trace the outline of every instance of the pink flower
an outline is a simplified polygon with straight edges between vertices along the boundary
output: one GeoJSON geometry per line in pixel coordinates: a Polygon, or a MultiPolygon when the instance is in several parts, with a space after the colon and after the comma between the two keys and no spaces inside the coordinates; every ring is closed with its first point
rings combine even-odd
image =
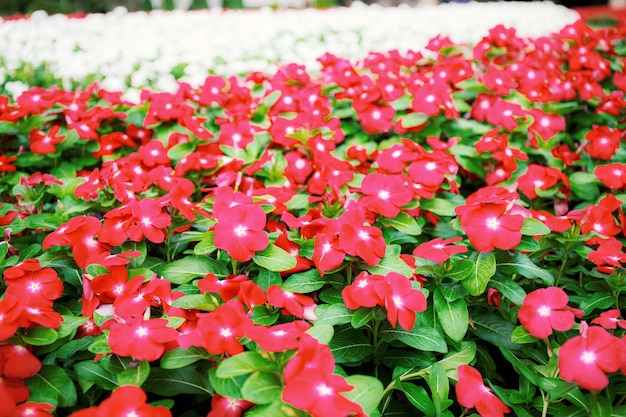
{"type": "MultiPolygon", "coordinates": [[[[619,370],[625,358],[626,350],[620,339],[612,335],[600,326],[590,326],[580,335],[566,341],[559,350],[559,360],[558,364],[561,378],[569,382],[575,382],[582,387],[591,390],[600,390],[606,387],[609,381],[606,374],[619,370]]],[[[581,329],[587,327],[581,325],[581,329]]]]}
{"type": "Polygon", "coordinates": [[[440,263],[444,262],[450,258],[454,254],[464,253],[468,251],[467,247],[463,245],[456,245],[452,246],[451,244],[461,241],[462,237],[455,237],[445,240],[439,237],[423,243],[414,249],[413,254],[414,255],[421,258],[427,259],[433,262],[440,263]]]}
{"type": "Polygon", "coordinates": [[[405,330],[409,331],[413,328],[417,312],[425,311],[427,306],[426,299],[421,291],[413,288],[411,281],[406,277],[398,273],[390,272],[385,276],[385,280],[376,282],[376,291],[382,299],[387,310],[387,317],[391,325],[395,327],[397,322],[405,330]]]}
{"type": "Polygon", "coordinates": [[[241,262],[245,262],[251,259],[257,251],[265,249],[269,243],[268,237],[264,230],[266,223],[266,215],[261,207],[253,204],[241,204],[219,212],[218,222],[215,226],[214,242],[216,247],[224,250],[235,260],[241,262]]]}
{"type": "Polygon", "coordinates": [[[467,408],[476,408],[481,417],[501,417],[506,413],[512,411],[484,384],[481,373],[474,368],[468,365],[462,365],[458,367],[458,382],[455,389],[457,400],[461,405],[467,408]]]}
{"type": "Polygon", "coordinates": [[[477,204],[469,205],[461,214],[458,210],[462,207],[457,207],[457,213],[461,215],[461,225],[475,249],[482,252],[487,252],[492,251],[496,248],[506,250],[515,248],[520,242],[522,237],[521,228],[524,222],[524,217],[519,214],[508,214],[506,204],[477,204]]]}
{"type": "Polygon", "coordinates": [[[561,289],[557,287],[547,287],[538,289],[528,294],[518,312],[518,317],[523,327],[533,336],[539,338],[546,338],[552,334],[553,330],[562,331],[566,331],[572,328],[575,321],[575,317],[582,317],[583,311],[567,306],[568,300],[567,294],[561,289]]]}

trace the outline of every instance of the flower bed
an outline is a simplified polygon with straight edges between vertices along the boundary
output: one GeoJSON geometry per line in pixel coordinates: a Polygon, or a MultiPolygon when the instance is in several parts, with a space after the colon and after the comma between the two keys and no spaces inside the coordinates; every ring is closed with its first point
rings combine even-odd
{"type": "Polygon", "coordinates": [[[210,75],[199,86],[181,82],[176,92],[143,91],[138,104],[96,84],[75,90],[31,88],[15,100],[0,95],[0,196],[0,266],[4,296],[0,300],[0,416],[225,416],[347,416],[351,415],[502,416],[605,416],[626,414],[626,324],[619,309],[623,304],[626,165],[624,139],[626,25],[595,31],[579,21],[549,36],[525,38],[505,26],[495,26],[477,44],[458,44],[443,36],[432,39],[423,52],[374,52],[358,63],[330,54],[322,55],[315,78],[301,64],[287,64],[271,75],[253,71],[244,78],[210,75]]]}
{"type": "Polygon", "coordinates": [[[29,86],[49,87],[55,83],[66,89],[73,89],[89,80],[98,80],[106,89],[123,90],[134,101],[143,87],[172,92],[176,87],[175,78],[200,85],[209,72],[226,76],[254,71],[274,72],[277,64],[295,62],[305,65],[310,72],[319,69],[316,59],[326,52],[354,60],[361,59],[371,51],[422,49],[431,38],[439,34],[449,36],[457,42],[477,42],[492,27],[499,23],[516,28],[521,36],[542,36],[558,30],[577,19],[577,12],[546,2],[521,3],[520,2],[494,3],[446,4],[438,7],[412,8],[385,8],[359,5],[329,10],[277,10],[263,9],[258,11],[212,10],[181,12],[126,13],[121,8],[110,14],[95,14],[77,18],[55,15],[35,14],[29,18],[0,22],[0,93],[16,95],[29,86]]]}

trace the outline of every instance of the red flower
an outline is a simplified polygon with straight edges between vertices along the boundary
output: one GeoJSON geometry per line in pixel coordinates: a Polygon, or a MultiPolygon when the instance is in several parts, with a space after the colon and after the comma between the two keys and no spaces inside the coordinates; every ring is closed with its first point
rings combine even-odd
{"type": "Polygon", "coordinates": [[[159,359],[165,351],[165,345],[177,339],[178,333],[174,328],[167,327],[167,319],[156,319],[144,320],[140,317],[129,319],[125,322],[113,322],[110,326],[110,331],[108,339],[110,348],[116,355],[123,356],[132,357],[137,360],[153,361],[159,359]]]}
{"type": "Polygon", "coordinates": [[[33,129],[29,134],[30,148],[33,153],[38,154],[48,154],[56,151],[55,145],[59,144],[65,139],[65,135],[57,136],[60,129],[60,125],[54,125],[47,134],[37,129],[33,129]]]}
{"type": "Polygon", "coordinates": [[[538,289],[528,294],[525,298],[518,312],[518,317],[523,327],[532,335],[538,338],[546,338],[552,334],[553,330],[564,331],[571,329],[575,321],[575,317],[582,317],[583,313],[582,311],[568,306],[568,297],[564,290],[557,287],[547,287],[538,289]]]}
{"type": "Polygon", "coordinates": [[[595,250],[588,253],[586,257],[598,267],[598,270],[604,273],[612,273],[615,268],[622,268],[622,263],[626,263],[626,255],[622,250],[622,242],[613,237],[605,240],[599,240],[599,247],[595,250]]]}
{"type": "Polygon", "coordinates": [[[455,387],[455,391],[458,403],[467,408],[475,408],[481,417],[501,417],[510,412],[510,408],[503,403],[484,383],[480,372],[474,368],[468,365],[462,365],[458,367],[458,381],[455,387]]]}
{"type": "Polygon", "coordinates": [[[339,238],[335,236],[335,232],[327,232],[324,234],[318,234],[315,238],[314,249],[312,259],[317,269],[321,272],[331,271],[341,266],[345,258],[346,253],[341,248],[339,242],[339,238]]]}
{"type": "Polygon", "coordinates": [[[55,408],[51,405],[46,403],[41,403],[27,402],[18,405],[14,417],[50,417],[52,412],[55,408]]]}
{"type": "Polygon", "coordinates": [[[234,355],[243,352],[243,347],[238,339],[244,337],[253,325],[252,321],[245,312],[241,303],[236,300],[230,300],[212,312],[198,315],[199,317],[196,328],[189,331],[189,333],[181,334],[178,339],[180,346],[184,348],[191,345],[203,347],[211,354],[221,355],[223,354],[234,355]]]}
{"type": "Polygon", "coordinates": [[[414,249],[413,254],[414,255],[421,258],[427,259],[433,262],[440,263],[444,262],[449,259],[452,255],[467,252],[468,250],[466,246],[462,245],[446,246],[461,241],[463,237],[455,237],[444,240],[439,237],[423,243],[414,249]]]}
{"type": "Polygon", "coordinates": [[[293,292],[283,290],[277,285],[270,285],[266,291],[268,304],[275,307],[283,308],[288,313],[296,317],[301,318],[304,316],[304,307],[309,306],[314,304],[314,300],[310,297],[305,295],[293,293],[293,292]]]}
{"type": "Polygon", "coordinates": [[[515,248],[520,242],[522,237],[521,228],[524,222],[524,217],[519,214],[511,214],[507,213],[507,205],[503,203],[501,204],[475,204],[457,207],[456,211],[461,217],[461,225],[475,249],[482,252],[487,252],[492,251],[496,248],[506,250],[515,248]]]}
{"type": "Polygon", "coordinates": [[[254,404],[245,400],[224,397],[217,393],[215,393],[211,401],[211,410],[206,417],[241,417],[246,410],[254,405],[254,404]]]}
{"type": "Polygon", "coordinates": [[[369,275],[366,271],[362,271],[356,278],[352,284],[344,287],[342,291],[342,297],[346,306],[351,310],[355,310],[361,307],[372,307],[384,304],[384,300],[377,291],[377,282],[384,282],[385,278],[381,275],[369,275]]]}
{"type": "Polygon", "coordinates": [[[412,199],[413,195],[405,180],[400,175],[385,175],[378,173],[370,173],[364,177],[361,186],[361,190],[364,196],[359,199],[359,203],[367,209],[389,218],[393,218],[397,216],[403,206],[409,203],[412,199]]]}
{"type": "Polygon", "coordinates": [[[70,417],[146,417],[171,417],[171,413],[168,408],[161,406],[152,406],[146,403],[147,397],[146,393],[140,387],[129,385],[118,387],[107,400],[106,398],[98,407],[93,407],[71,414],[70,417]]]}
{"type": "Polygon", "coordinates": [[[162,203],[148,198],[145,198],[138,201],[133,200],[128,205],[132,214],[127,230],[127,234],[130,239],[136,242],[140,242],[144,237],[154,243],[162,243],[165,239],[168,233],[166,229],[171,223],[171,216],[163,211],[162,203]]]}
{"type": "Polygon", "coordinates": [[[534,199],[538,197],[537,190],[548,190],[555,186],[561,180],[566,187],[569,187],[569,181],[566,175],[558,169],[551,167],[546,167],[535,164],[529,164],[528,168],[525,174],[521,175],[517,178],[517,183],[518,189],[524,193],[529,199],[534,199]]]}
{"type": "Polygon", "coordinates": [[[297,321],[289,322],[272,326],[254,326],[247,332],[247,336],[259,345],[260,347],[269,352],[279,352],[289,350],[294,350],[298,348],[301,339],[310,326],[307,322],[299,320],[297,321]]]}
{"type": "Polygon", "coordinates": [[[614,163],[606,165],[599,165],[594,170],[594,175],[607,187],[612,190],[621,190],[626,188],[626,164],[620,163],[614,163]]]}
{"type": "Polygon", "coordinates": [[[234,260],[241,262],[245,262],[251,259],[257,251],[265,249],[269,243],[268,237],[264,230],[266,223],[266,215],[261,207],[253,204],[246,204],[244,205],[237,205],[227,210],[220,211],[218,217],[218,222],[215,227],[214,243],[217,248],[225,250],[234,260]]]}
{"type": "Polygon", "coordinates": [[[6,154],[2,154],[1,156],[0,154],[0,173],[5,172],[15,172],[17,168],[13,165],[11,165],[11,163],[16,161],[17,157],[18,156],[7,156],[6,154]]]}
{"type": "Polygon", "coordinates": [[[558,364],[561,378],[569,382],[575,382],[582,387],[591,390],[600,390],[606,387],[609,381],[606,374],[619,370],[626,356],[626,348],[619,338],[612,335],[600,326],[581,326],[582,334],[566,341],[558,351],[559,359],[558,364]]]}
{"type": "Polygon", "coordinates": [[[385,277],[384,281],[378,281],[376,284],[376,291],[381,297],[387,310],[387,317],[391,325],[395,327],[397,322],[405,330],[409,331],[413,328],[416,317],[415,313],[425,311],[427,306],[426,298],[420,290],[413,288],[411,281],[406,277],[398,273],[390,272],[385,277]]]}
{"type": "Polygon", "coordinates": [[[379,228],[367,225],[365,217],[358,209],[353,208],[348,210],[341,215],[337,222],[339,229],[338,237],[339,241],[339,246],[346,254],[359,257],[371,266],[377,265],[385,254],[386,248],[386,243],[379,228]]]}
{"type": "Polygon", "coordinates": [[[626,329],[626,320],[619,318],[621,314],[620,309],[614,309],[602,312],[600,316],[592,320],[591,324],[597,324],[601,326],[606,329],[617,329],[618,326],[623,329],[626,329]]]}
{"type": "Polygon", "coordinates": [[[591,157],[606,160],[610,160],[613,156],[615,152],[620,146],[621,133],[619,129],[605,126],[594,125],[590,131],[585,135],[585,139],[587,139],[588,143],[585,149],[591,157]]]}
{"type": "Polygon", "coordinates": [[[42,365],[39,359],[27,348],[23,346],[14,344],[2,344],[0,347],[0,376],[17,380],[25,380],[34,376],[41,370],[42,365]]]}
{"type": "Polygon", "coordinates": [[[284,401],[298,408],[306,411],[315,417],[342,416],[354,415],[363,416],[363,411],[360,405],[351,401],[340,393],[349,391],[353,389],[342,376],[328,373],[312,368],[308,368],[300,372],[296,377],[285,380],[282,397],[284,401]]]}
{"type": "Polygon", "coordinates": [[[7,295],[0,300],[0,340],[6,340],[12,337],[16,332],[19,327],[19,320],[22,316],[22,313],[25,308],[25,305],[18,296],[7,295]]]}

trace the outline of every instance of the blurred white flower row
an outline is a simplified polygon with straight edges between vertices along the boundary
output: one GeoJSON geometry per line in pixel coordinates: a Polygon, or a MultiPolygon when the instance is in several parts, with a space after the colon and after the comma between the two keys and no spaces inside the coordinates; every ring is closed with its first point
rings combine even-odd
{"type": "Polygon", "coordinates": [[[113,90],[125,90],[131,95],[146,87],[168,92],[176,87],[175,76],[194,85],[200,85],[209,72],[223,75],[240,74],[256,70],[273,72],[277,63],[297,62],[313,72],[319,66],[315,59],[327,52],[343,57],[358,60],[371,51],[406,50],[421,50],[429,40],[439,34],[448,36],[456,42],[476,42],[497,24],[516,28],[520,36],[537,37],[557,31],[578,19],[576,12],[550,2],[499,2],[473,3],[448,3],[435,6],[385,8],[357,3],[348,8],[337,8],[325,10],[309,9],[208,10],[137,13],[129,13],[121,7],[109,14],[93,14],[81,19],[58,15],[48,16],[42,12],[34,13],[30,19],[0,21],[0,84],[14,95],[27,87],[28,80],[6,83],[16,70],[30,63],[34,67],[46,63],[65,89],[90,77],[100,80],[103,87],[113,90]]]}

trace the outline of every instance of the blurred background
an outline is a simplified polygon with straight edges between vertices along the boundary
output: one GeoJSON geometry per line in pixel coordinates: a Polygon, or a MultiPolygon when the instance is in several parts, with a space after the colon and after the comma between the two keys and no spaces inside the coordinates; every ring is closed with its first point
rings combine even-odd
{"type": "MultiPolygon", "coordinates": [[[[61,13],[66,14],[81,13],[105,13],[111,11],[116,7],[122,6],[131,11],[147,11],[159,9],[166,10],[182,9],[187,10],[204,9],[214,7],[232,8],[233,9],[259,6],[288,7],[316,7],[321,8],[337,6],[348,6],[352,0],[0,0],[0,15],[5,16],[29,14],[38,10],[43,10],[50,14],[61,13]]],[[[419,4],[436,4],[440,2],[447,2],[452,0],[362,0],[365,4],[376,3],[387,6],[392,6],[404,3],[412,5],[419,4]]],[[[614,0],[554,0],[554,2],[571,8],[589,6],[606,5],[614,0]]],[[[468,0],[453,0],[458,2],[464,2],[468,0]]],[[[621,2],[625,0],[617,0],[621,2]]]]}

